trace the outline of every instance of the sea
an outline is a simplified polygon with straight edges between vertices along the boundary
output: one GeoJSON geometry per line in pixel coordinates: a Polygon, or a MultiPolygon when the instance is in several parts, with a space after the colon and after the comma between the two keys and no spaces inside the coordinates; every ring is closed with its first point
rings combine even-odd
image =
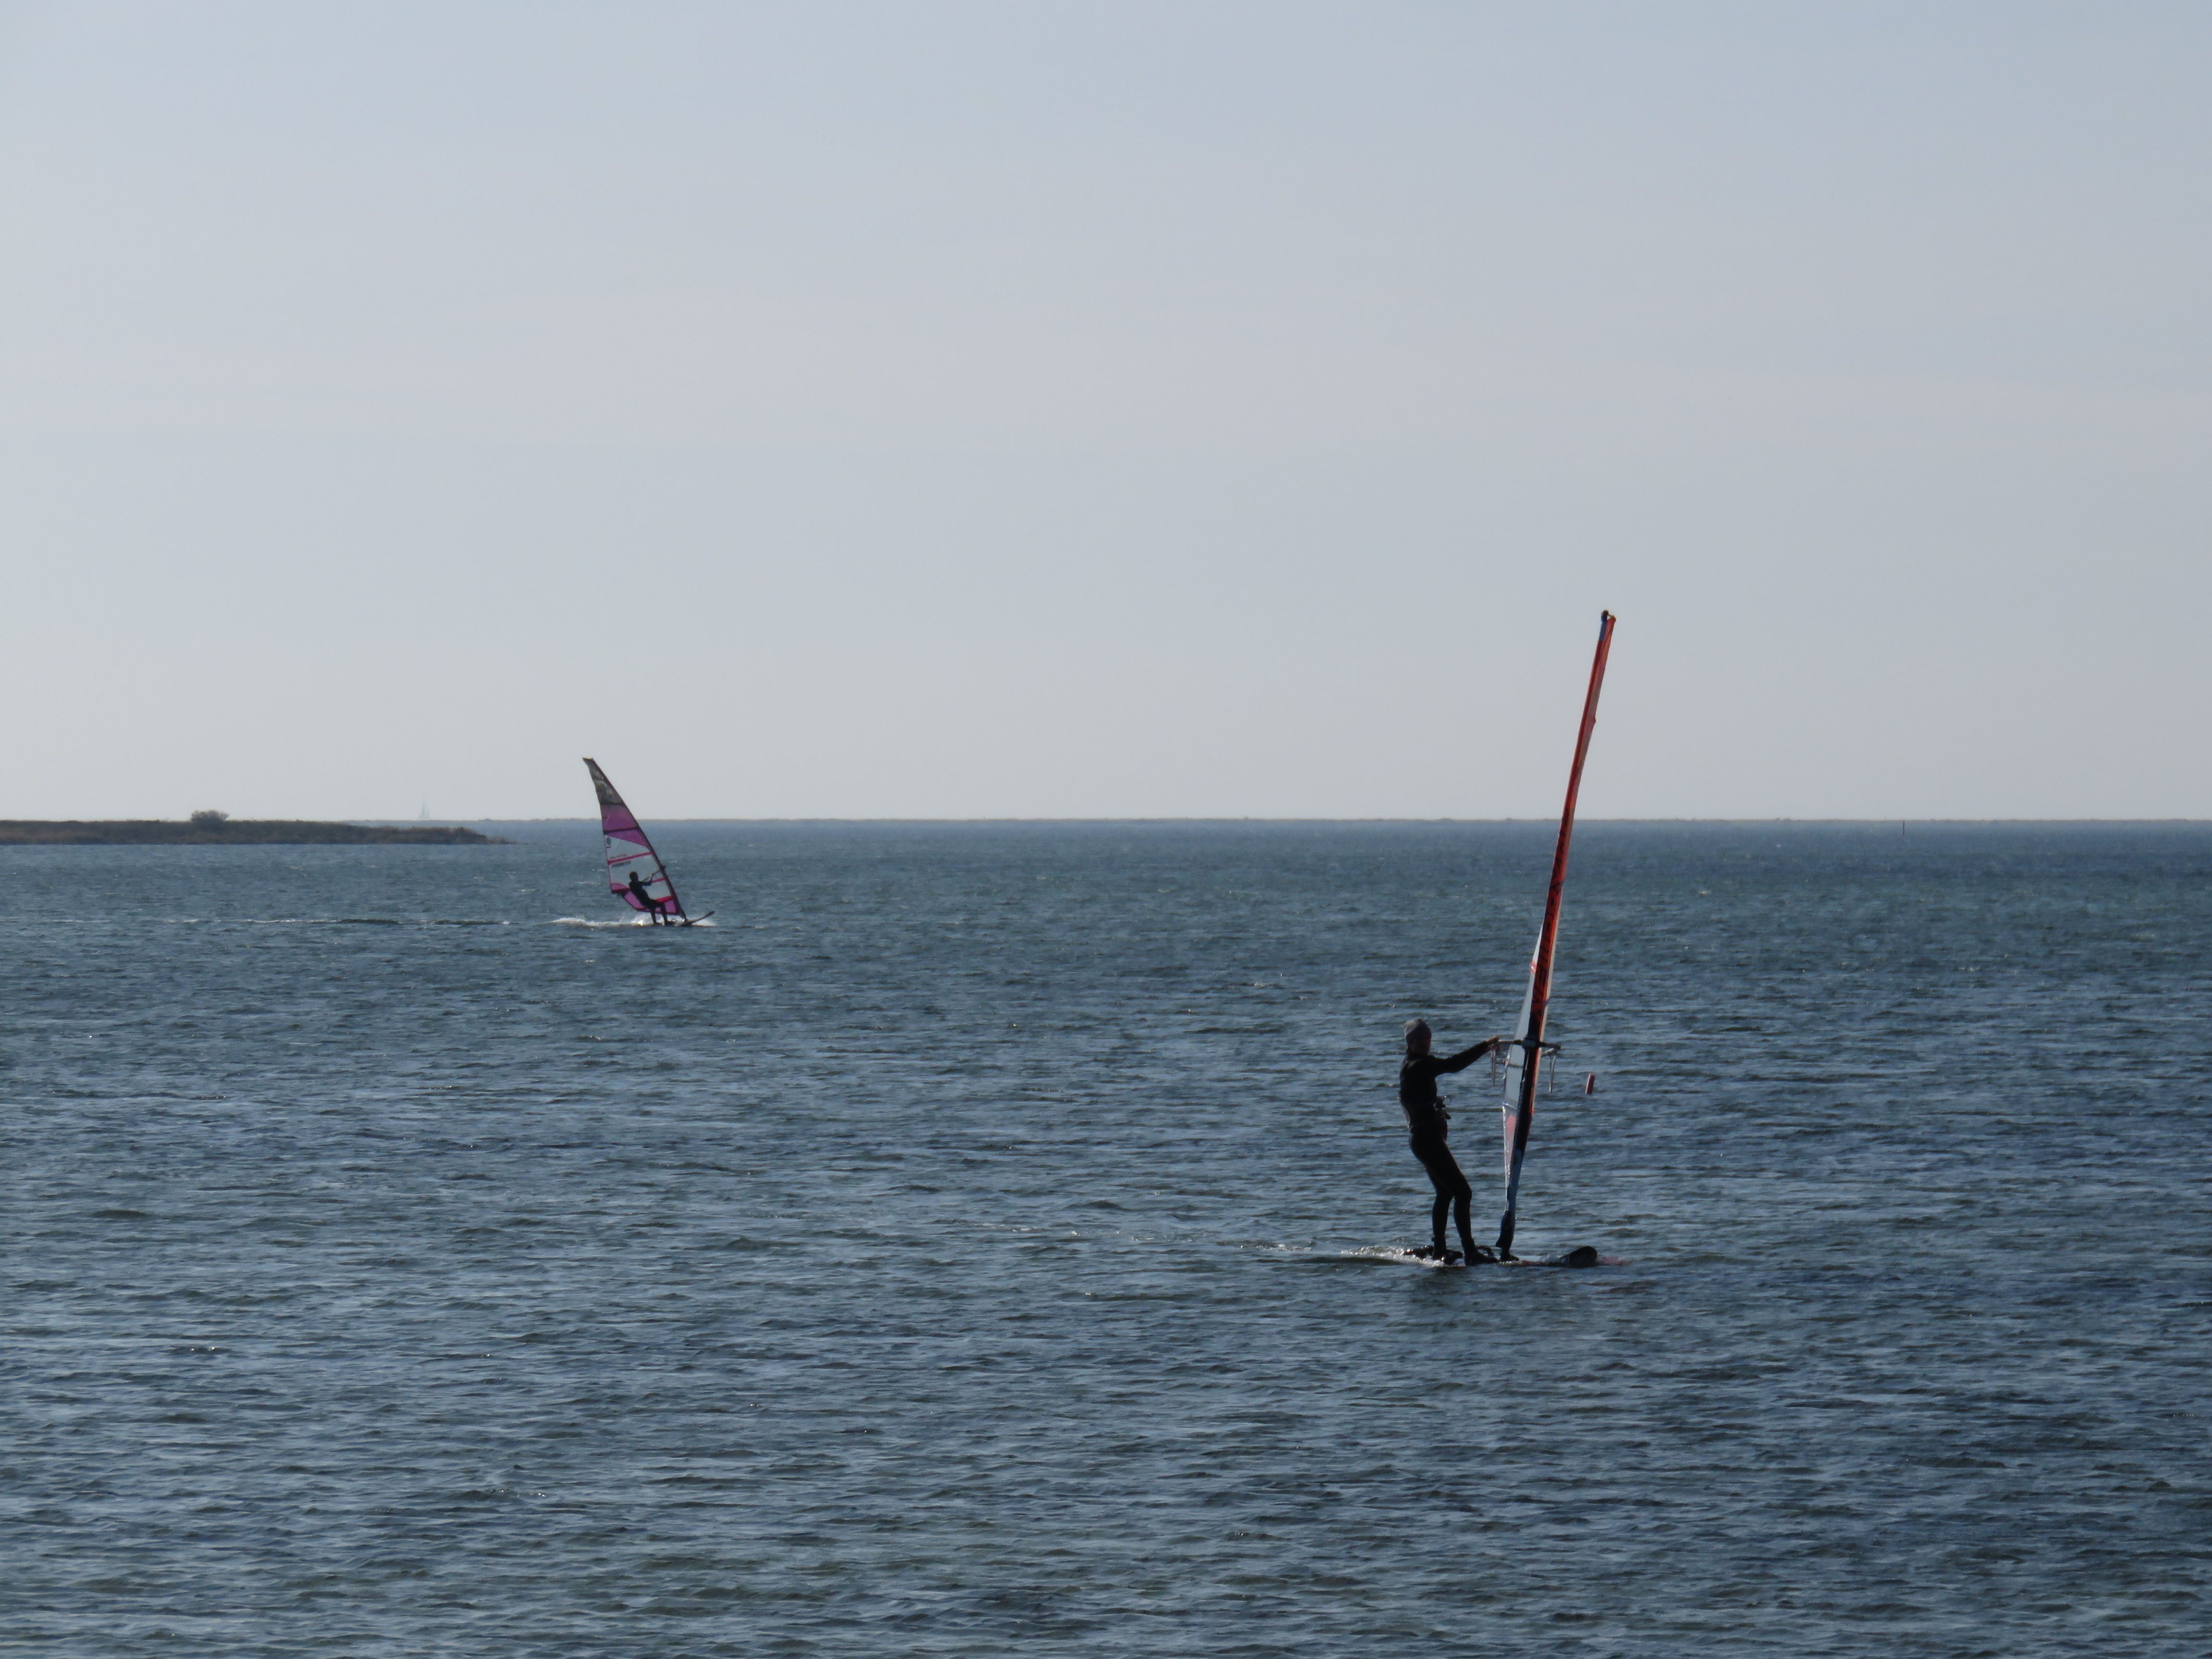
{"type": "MultiPolygon", "coordinates": [[[[1425,1239],[1430,1194],[1394,1095],[1403,1022],[1423,1015],[1452,1049],[1512,1026],[1554,836],[1544,823],[667,823],[656,835],[699,927],[635,927],[603,888],[595,825],[499,824],[500,846],[1,848],[0,1652],[43,1656],[2179,1656],[2212,1647],[2211,825],[1586,823],[1567,888],[1551,1034],[1563,1045],[1535,1116],[1518,1222],[1524,1255],[1595,1245],[1609,1266],[1429,1270],[1389,1254],[1425,1239]]],[[[1446,1084],[1484,1237],[1498,1224],[1500,1116],[1486,1060],[1446,1084]]]]}

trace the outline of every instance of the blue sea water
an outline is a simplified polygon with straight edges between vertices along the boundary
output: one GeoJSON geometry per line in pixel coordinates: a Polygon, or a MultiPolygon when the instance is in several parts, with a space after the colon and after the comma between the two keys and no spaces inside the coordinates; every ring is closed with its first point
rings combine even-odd
{"type": "MultiPolygon", "coordinates": [[[[1549,828],[1496,824],[667,825],[659,838],[705,928],[613,927],[588,825],[519,825],[509,847],[0,849],[7,1260],[0,1322],[0,1651],[59,1656],[498,1655],[2109,1655],[2203,1652],[2212,1583],[2212,1273],[2204,1117],[2212,1085],[2212,830],[2204,826],[1586,825],[1579,833],[1556,991],[1563,1086],[1539,1109],[1523,1199],[1523,1250],[1593,1243],[1626,1266],[1433,1273],[1378,1258],[1425,1236],[1428,1192],[1394,1101],[1400,1024],[1419,1012],[1455,1047],[1510,1024],[1539,913],[1549,828]]],[[[1498,1118],[1481,1066],[1449,1091],[1483,1226],[1496,1224],[1498,1118]]]]}

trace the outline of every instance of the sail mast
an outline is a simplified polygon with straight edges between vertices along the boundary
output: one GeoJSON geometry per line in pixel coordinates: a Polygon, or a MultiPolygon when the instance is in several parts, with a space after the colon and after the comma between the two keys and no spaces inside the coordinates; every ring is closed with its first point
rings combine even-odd
{"type": "Polygon", "coordinates": [[[1559,826],[1543,918],[1516,1040],[1508,1060],[1504,1116],[1506,1201],[1497,1247],[1502,1257],[1510,1255],[1516,1226],[1518,1187],[1532,1124],[1563,892],[1579,787],[1592,733],[1615,619],[1606,611],[1601,620],[1559,826]]]}

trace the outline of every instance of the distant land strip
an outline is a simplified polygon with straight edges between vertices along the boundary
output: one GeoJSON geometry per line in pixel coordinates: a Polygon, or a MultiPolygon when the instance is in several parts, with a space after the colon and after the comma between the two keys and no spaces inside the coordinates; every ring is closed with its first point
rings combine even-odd
{"type": "Polygon", "coordinates": [[[285,844],[368,844],[470,845],[504,843],[504,840],[462,827],[418,826],[396,827],[307,821],[232,820],[220,814],[201,813],[188,821],[138,820],[111,821],[0,821],[0,845],[285,844]]]}

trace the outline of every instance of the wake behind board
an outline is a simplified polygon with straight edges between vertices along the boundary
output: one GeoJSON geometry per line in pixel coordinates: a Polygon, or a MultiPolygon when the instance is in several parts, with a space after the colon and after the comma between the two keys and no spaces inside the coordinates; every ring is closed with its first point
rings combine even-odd
{"type": "Polygon", "coordinates": [[[1464,1261],[1448,1261],[1437,1257],[1418,1255],[1410,1250],[1387,1249],[1371,1253],[1373,1259],[1402,1264],[1431,1270],[1463,1270],[1467,1265],[1464,1261]]]}

